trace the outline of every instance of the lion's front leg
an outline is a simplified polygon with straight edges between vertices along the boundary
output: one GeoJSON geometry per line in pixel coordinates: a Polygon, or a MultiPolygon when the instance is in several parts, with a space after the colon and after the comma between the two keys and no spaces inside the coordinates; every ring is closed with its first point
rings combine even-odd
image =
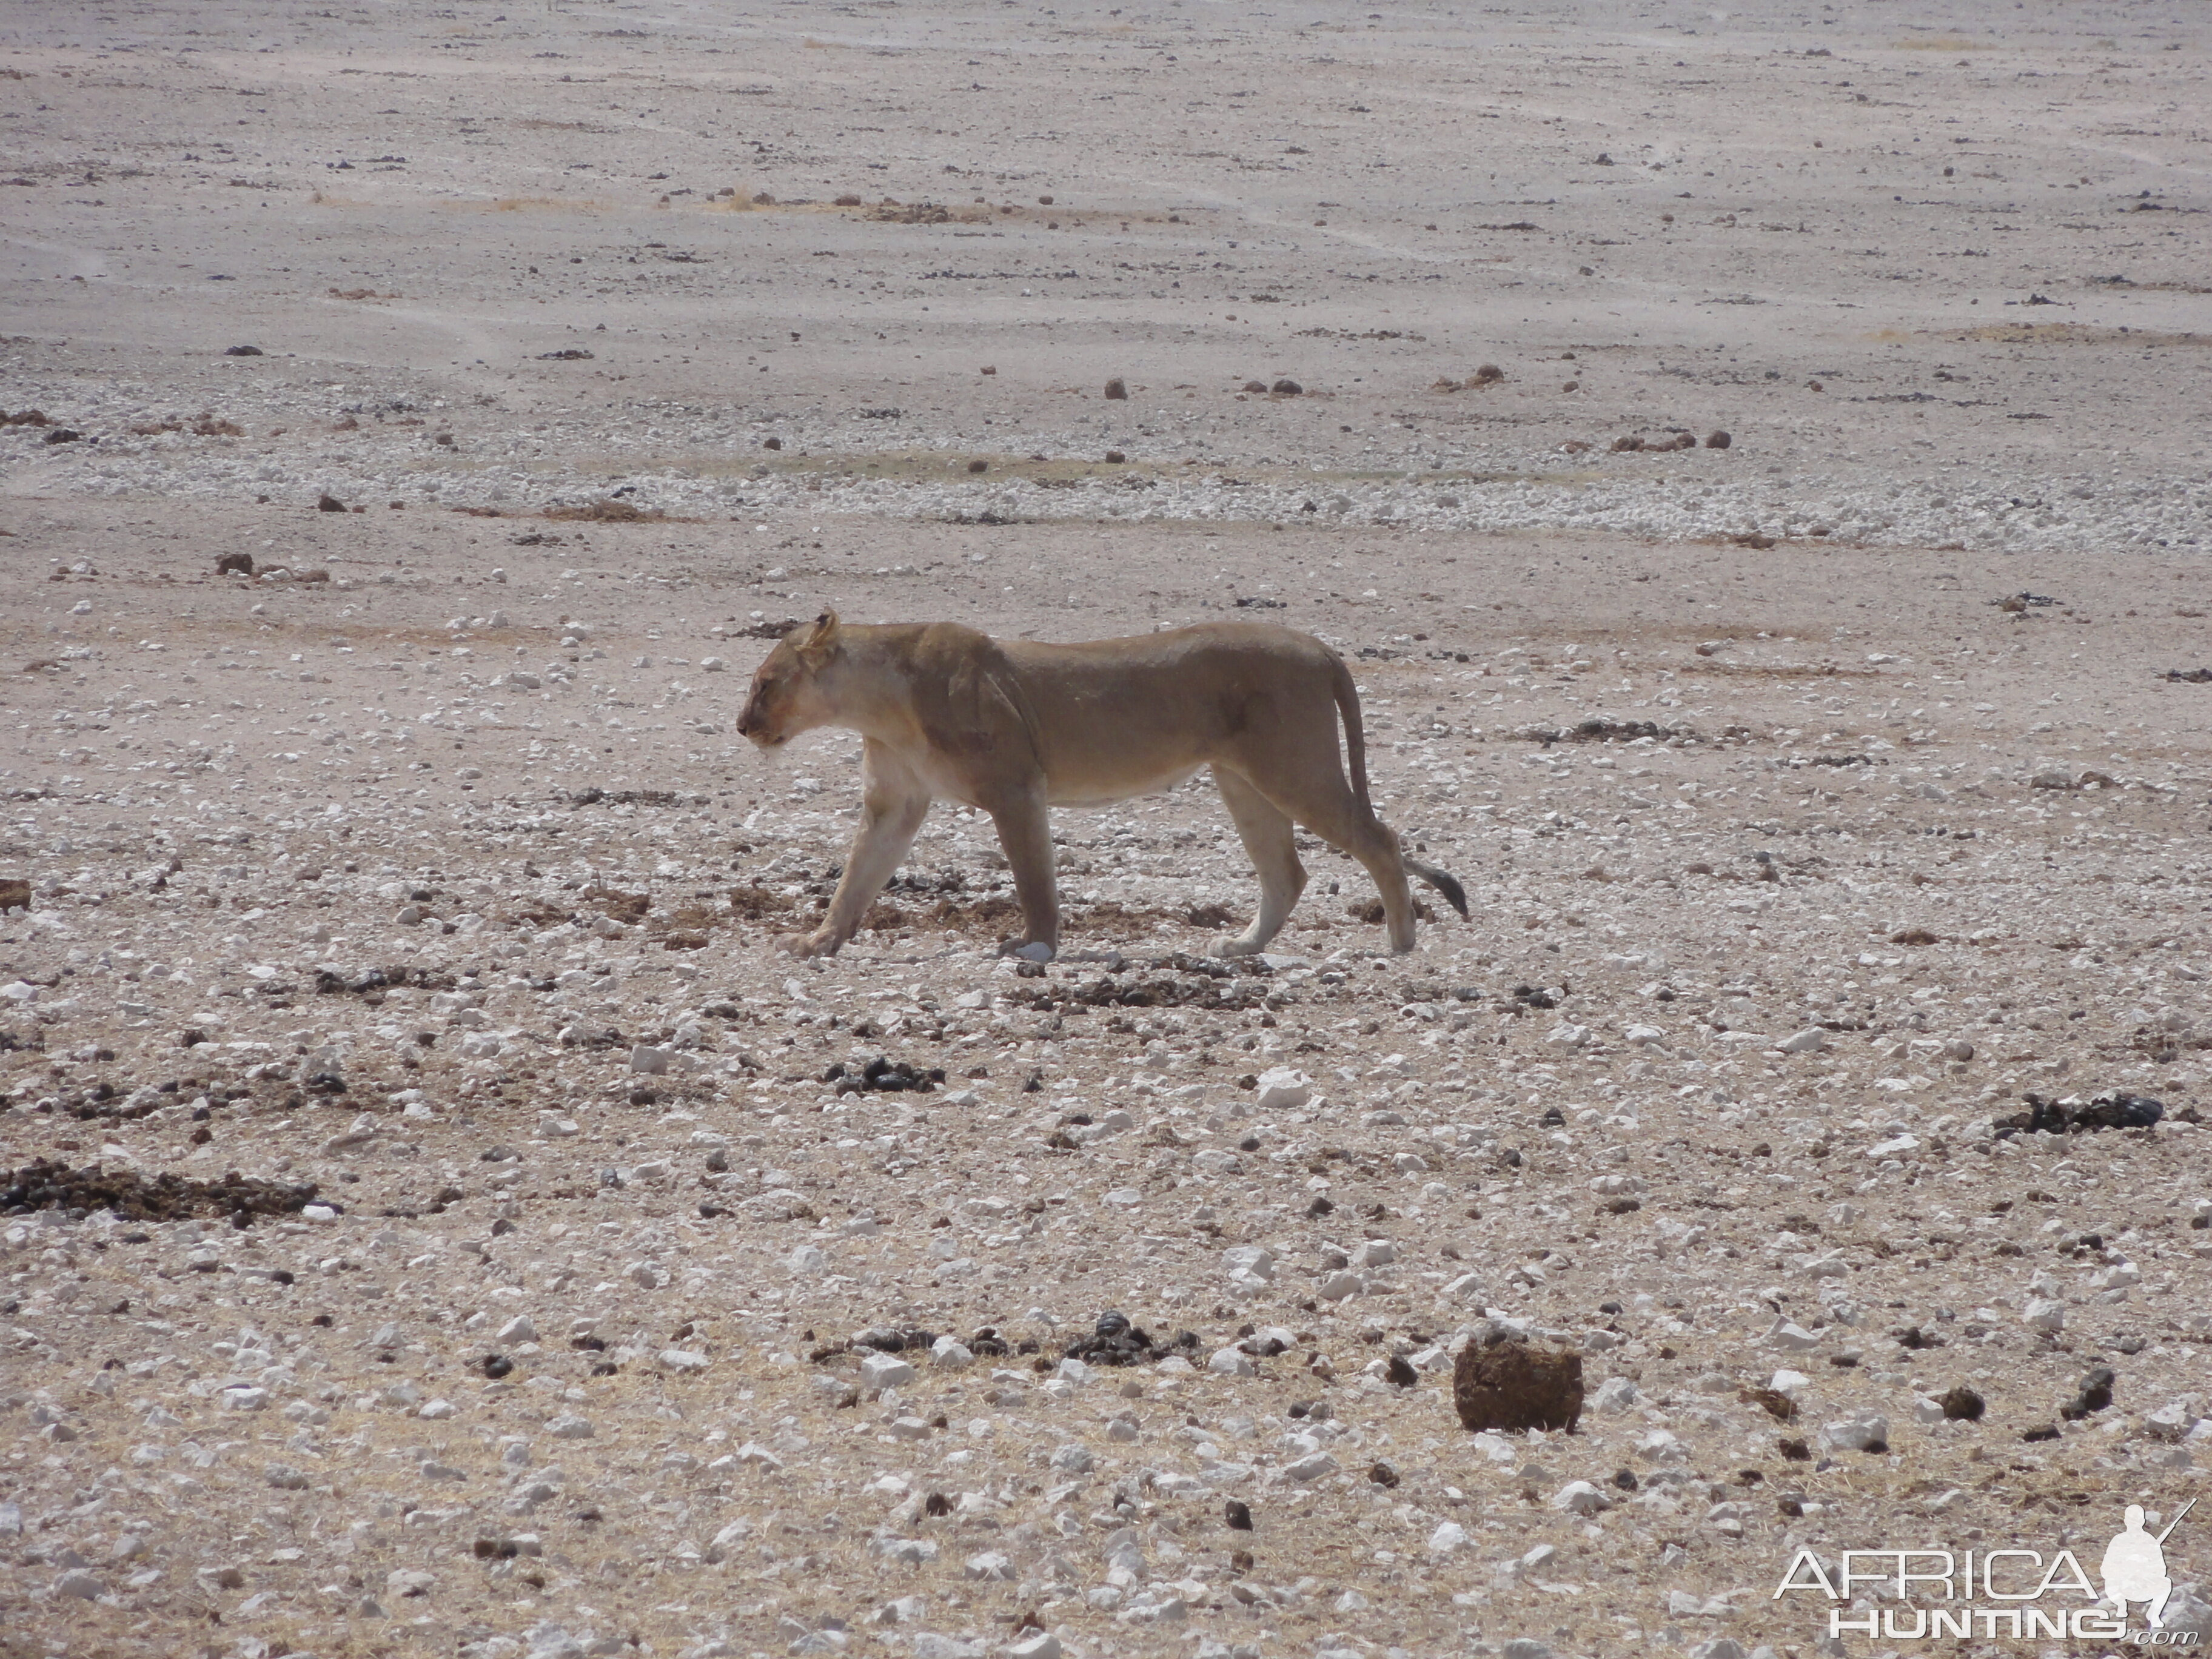
{"type": "Polygon", "coordinates": [[[864,915],[908,852],[933,800],[928,791],[897,753],[870,738],[864,746],[864,799],[862,822],[852,844],[842,877],[822,925],[810,933],[781,936],[777,945],[795,956],[832,955],[857,932],[864,915]]]}
{"type": "Polygon", "coordinates": [[[1042,781],[1036,788],[1016,798],[987,804],[1011,868],[1024,918],[1024,939],[1011,946],[1014,953],[1035,956],[1041,946],[1042,959],[1048,960],[1056,953],[1059,926],[1054,859],[1042,781]]]}

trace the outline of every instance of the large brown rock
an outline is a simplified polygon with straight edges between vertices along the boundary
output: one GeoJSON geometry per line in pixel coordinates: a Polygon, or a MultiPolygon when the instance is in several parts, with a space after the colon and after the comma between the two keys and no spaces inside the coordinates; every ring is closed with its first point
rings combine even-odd
{"type": "Polygon", "coordinates": [[[1571,1430],[1577,1424],[1584,1397],[1581,1355],[1568,1351],[1535,1347],[1498,1332],[1478,1334],[1459,1354],[1455,1372],[1454,1401],[1462,1423],[1470,1431],[1571,1430]]]}

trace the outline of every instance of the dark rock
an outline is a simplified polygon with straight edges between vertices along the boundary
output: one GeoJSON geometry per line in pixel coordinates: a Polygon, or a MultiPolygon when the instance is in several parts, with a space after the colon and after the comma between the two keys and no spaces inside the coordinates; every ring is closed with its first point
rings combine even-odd
{"type": "Polygon", "coordinates": [[[46,434],[42,441],[49,445],[59,445],[80,441],[83,434],[76,429],[64,427],[51,429],[46,434]]]}
{"type": "Polygon", "coordinates": [[[1785,1461],[1808,1462],[1813,1461],[1813,1455],[1807,1441],[1801,1437],[1784,1437],[1778,1440],[1778,1449],[1785,1461]]]}
{"type": "Polygon", "coordinates": [[[1378,1461],[1370,1467],[1369,1478],[1372,1483],[1385,1488],[1395,1488],[1401,1484],[1401,1475],[1389,1462],[1378,1461]]]}
{"type": "Polygon", "coordinates": [[[1391,1385],[1401,1389],[1413,1389],[1418,1385],[1419,1375],[1408,1361],[1401,1356],[1393,1356],[1386,1367],[1385,1378],[1391,1385]]]}
{"type": "Polygon", "coordinates": [[[1622,1468],[1611,1479],[1611,1484],[1621,1491],[1633,1492],[1639,1489],[1639,1481],[1633,1471],[1622,1468]]]}
{"type": "Polygon", "coordinates": [[[1470,1431],[1571,1430],[1578,1421],[1584,1397],[1581,1356],[1568,1351],[1537,1348],[1511,1337],[1495,1324],[1486,1324],[1472,1337],[1458,1358],[1454,1381],[1455,1405],[1463,1425],[1470,1431]]]}
{"type": "Polygon", "coordinates": [[[1231,1529],[1249,1532],[1255,1530],[1250,1509],[1247,1504],[1232,1498],[1226,1500],[1224,1507],[1224,1522],[1231,1529]]]}
{"type": "Polygon", "coordinates": [[[1109,465],[1121,465],[1127,462],[1127,455],[1120,450],[1109,449],[1105,453],[1104,460],[1109,465]]]}
{"type": "Polygon", "coordinates": [[[294,1186],[242,1176],[234,1171],[216,1181],[203,1181],[165,1172],[149,1180],[132,1171],[106,1171],[98,1164],[76,1170],[59,1162],[39,1159],[12,1172],[0,1188],[0,1214],[18,1214],[43,1209],[111,1210],[125,1220],[168,1221],[196,1218],[228,1216],[244,1225],[254,1216],[295,1213],[315,1199],[319,1189],[313,1183],[294,1186]]]}
{"type": "Polygon", "coordinates": [[[1980,1420],[1985,1409],[1985,1401],[1976,1390],[1964,1385],[1956,1385],[1937,1398],[1947,1420],[1974,1422],[1980,1420]]]}
{"type": "Polygon", "coordinates": [[[255,574],[255,564],[251,554],[241,551],[235,551],[219,556],[215,565],[218,574],[235,574],[251,577],[255,574]]]}
{"type": "Polygon", "coordinates": [[[1729,449],[1732,444],[1732,436],[1728,431],[1717,429],[1708,434],[1705,441],[1705,447],[1710,449],[1729,449]]]}
{"type": "Polygon", "coordinates": [[[1103,396],[1109,400],[1127,400],[1128,393],[1125,381],[1120,377],[1113,377],[1105,383],[1103,396]]]}
{"type": "Polygon", "coordinates": [[[2099,1365],[2091,1368],[2083,1378],[2075,1398],[2060,1407],[2060,1416],[2069,1421],[2077,1421],[2112,1405],[2115,1373],[2111,1367],[2099,1365]]]}
{"type": "Polygon", "coordinates": [[[972,474],[980,474],[988,471],[988,462],[981,459],[969,460],[967,465],[967,471],[972,474]]]}
{"type": "Polygon", "coordinates": [[[223,354],[227,356],[241,357],[254,357],[264,355],[260,348],[251,345],[234,345],[226,349],[223,354]]]}
{"type": "Polygon", "coordinates": [[[318,510],[325,513],[343,513],[349,510],[343,502],[327,494],[319,495],[317,505],[318,510]]]}
{"type": "Polygon", "coordinates": [[[1288,378],[1281,378],[1273,382],[1268,389],[1272,394],[1281,396],[1300,396],[1304,389],[1300,383],[1288,378]]]}
{"type": "Polygon", "coordinates": [[[763,441],[762,447],[764,450],[781,451],[783,447],[783,442],[780,437],[772,436],[763,441]]]}
{"type": "Polygon", "coordinates": [[[1095,1365],[1121,1366],[1153,1363],[1176,1354],[1188,1358],[1198,1350],[1199,1340],[1194,1331],[1182,1330],[1166,1344],[1157,1343],[1148,1332],[1131,1323],[1124,1315],[1109,1310],[1097,1320],[1093,1334],[1066,1346],[1062,1356],[1095,1365]]]}
{"type": "Polygon", "coordinates": [[[2035,1443],[2055,1441],[2061,1437],[2061,1431],[2055,1425],[2045,1425],[2033,1428],[2024,1432],[2021,1437],[2024,1442],[2035,1443]]]}
{"type": "Polygon", "coordinates": [[[27,879],[11,878],[0,881],[0,913],[16,908],[29,910],[33,897],[32,885],[27,879]]]}
{"type": "Polygon", "coordinates": [[[941,1066],[923,1070],[905,1060],[892,1062],[881,1055],[866,1062],[833,1063],[826,1071],[822,1080],[836,1084],[838,1095],[859,1092],[929,1092],[946,1080],[941,1066]]]}
{"type": "Polygon", "coordinates": [[[1792,1420],[1797,1413],[1797,1403],[1789,1396],[1770,1388],[1748,1388],[1739,1390],[1739,1401],[1758,1405],[1778,1420],[1786,1422],[1792,1420]]]}
{"type": "Polygon", "coordinates": [[[2001,1120],[1996,1126],[2000,1138],[2009,1138],[2020,1133],[2081,1133],[2114,1128],[2148,1128],[2165,1116],[2165,1108],[2160,1100],[2118,1091],[2106,1091],[2085,1102],[2075,1097],[2053,1102],[2033,1092],[2022,1095],[2028,1109],[2001,1120]]]}
{"type": "Polygon", "coordinates": [[[1246,381],[1240,389],[1246,393],[1265,393],[1268,389],[1267,383],[1256,380],[1246,381]]]}

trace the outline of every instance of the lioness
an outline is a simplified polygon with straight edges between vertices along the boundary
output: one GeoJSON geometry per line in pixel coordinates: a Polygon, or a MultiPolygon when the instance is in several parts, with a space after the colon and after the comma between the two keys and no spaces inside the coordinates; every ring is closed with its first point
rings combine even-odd
{"type": "Polygon", "coordinates": [[[778,939],[799,956],[834,954],[847,940],[908,850],[933,799],[946,796],[990,814],[1012,872],[1027,937],[1007,948],[1043,961],[1056,952],[1060,926],[1048,807],[1102,804],[1168,789],[1208,765],[1259,876],[1262,899],[1250,927],[1221,950],[1231,957],[1261,952],[1283,926],[1307,880],[1294,847],[1293,822],[1363,862],[1380,889],[1392,951],[1410,951],[1416,934],[1408,869],[1468,915],[1463,888],[1451,875],[1410,858],[1370,806],[1358,695],[1342,659],[1315,637],[1273,626],[1231,623],[1072,645],[998,640],[956,623],[846,626],[827,611],[784,636],[757,671],[738,730],[765,751],[821,726],[857,730],[864,738],[864,817],[825,920],[816,930],[778,939]],[[1343,720],[1351,781],[1338,758],[1336,716],[1343,720]]]}

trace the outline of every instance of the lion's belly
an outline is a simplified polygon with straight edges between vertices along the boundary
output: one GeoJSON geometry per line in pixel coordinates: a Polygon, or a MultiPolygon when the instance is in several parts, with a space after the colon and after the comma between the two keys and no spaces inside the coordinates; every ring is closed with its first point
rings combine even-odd
{"type": "MultiPolygon", "coordinates": [[[[1100,769],[1094,756],[1091,765],[1047,776],[1047,803],[1057,806],[1102,805],[1141,795],[1168,793],[1203,769],[1206,763],[1179,756],[1170,762],[1158,761],[1100,769]]],[[[979,797],[987,792],[964,768],[939,755],[904,752],[900,757],[933,798],[977,808],[985,805],[979,797]]]]}
{"type": "Polygon", "coordinates": [[[1188,765],[1169,769],[1127,773],[1104,777],[1086,777],[1066,781],[1048,779],[1048,804],[1054,805],[1080,806],[1105,805],[1137,796],[1168,793],[1196,774],[1201,766],[1188,765]]]}

